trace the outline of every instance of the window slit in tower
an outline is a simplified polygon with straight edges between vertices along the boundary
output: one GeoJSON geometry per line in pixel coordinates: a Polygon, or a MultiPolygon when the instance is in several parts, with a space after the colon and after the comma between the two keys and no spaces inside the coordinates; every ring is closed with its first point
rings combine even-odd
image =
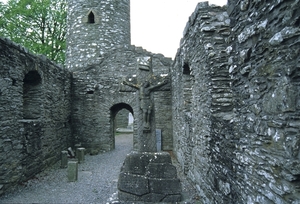
{"type": "Polygon", "coordinates": [[[93,12],[91,11],[88,16],[88,23],[92,23],[91,24],[95,23],[95,16],[93,12]]]}

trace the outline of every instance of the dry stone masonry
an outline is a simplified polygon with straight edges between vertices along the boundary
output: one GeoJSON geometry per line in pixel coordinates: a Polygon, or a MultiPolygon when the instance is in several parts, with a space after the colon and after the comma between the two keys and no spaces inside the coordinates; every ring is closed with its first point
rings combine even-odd
{"type": "Polygon", "coordinates": [[[0,194],[13,187],[18,183],[24,182],[59,160],[61,151],[67,147],[71,134],[70,116],[71,110],[71,75],[69,71],[58,66],[48,60],[43,56],[36,56],[30,53],[26,49],[21,47],[6,39],[0,39],[0,140],[0,194]]]}
{"type": "MultiPolygon", "coordinates": [[[[140,107],[137,97],[137,90],[123,84],[124,79],[135,83],[137,79],[137,59],[152,58],[153,78],[167,77],[171,83],[153,93],[155,131],[161,134],[161,150],[172,150],[187,178],[194,182],[202,203],[257,203],[300,204],[300,100],[299,96],[300,90],[299,58],[300,54],[300,2],[296,0],[228,0],[228,5],[223,7],[210,5],[206,2],[199,3],[189,19],[184,31],[176,57],[174,61],[159,54],[154,54],[141,48],[130,45],[130,0],[68,0],[67,54],[66,69],[53,63],[44,57],[31,54],[27,50],[6,39],[0,39],[0,194],[13,190],[14,186],[27,180],[62,158],[61,153],[69,147],[75,149],[79,143],[85,149],[85,153],[96,154],[114,149],[115,130],[121,124],[118,112],[124,110],[133,114],[134,150],[140,150],[139,133],[144,132],[140,125],[140,107]]],[[[120,174],[120,179],[134,177],[137,183],[119,183],[120,194],[123,199],[132,198],[133,193],[138,193],[134,199],[146,201],[157,199],[166,203],[180,200],[179,182],[174,168],[171,164],[168,156],[162,162],[156,158],[164,158],[164,152],[159,153],[135,151],[128,156],[120,174]],[[164,184],[159,181],[171,179],[173,184],[163,189],[164,184]],[[129,165],[132,158],[141,158],[139,163],[129,165]],[[134,184],[144,187],[135,191],[134,184]],[[155,171],[161,169],[164,174],[155,171]]],[[[61,166],[66,167],[66,157],[61,166]]]]}
{"type": "Polygon", "coordinates": [[[166,152],[140,152],[134,151],[127,155],[123,165],[119,176],[118,187],[118,196],[120,201],[127,202],[131,202],[135,201],[144,202],[156,203],[163,202],[170,202],[174,203],[180,201],[181,201],[181,186],[180,181],[177,177],[177,172],[176,167],[172,165],[170,154],[166,152]]]}
{"type": "Polygon", "coordinates": [[[251,1],[247,0],[237,1],[231,0],[226,7],[209,6],[208,3],[199,3],[186,26],[180,49],[177,54],[172,72],[174,150],[180,163],[186,174],[195,184],[204,203],[300,203],[299,180],[300,155],[299,146],[300,142],[299,127],[299,34],[300,5],[299,1],[251,1]]]}
{"type": "Polygon", "coordinates": [[[101,57],[110,50],[114,49],[119,46],[130,45],[130,0],[107,0],[103,1],[95,0],[69,0],[68,5],[67,44],[68,48],[66,53],[67,57],[66,64],[69,70],[75,70],[84,67],[91,63],[93,64],[99,60],[101,61],[101,57]]]}
{"type": "MultiPolygon", "coordinates": [[[[86,148],[89,153],[95,154],[99,152],[108,151],[114,149],[114,138],[116,126],[115,119],[118,112],[123,109],[127,110],[135,116],[139,108],[136,99],[136,92],[120,91],[120,87],[123,79],[133,77],[137,74],[137,58],[143,56],[152,56],[153,72],[159,75],[167,75],[172,63],[171,59],[165,58],[161,55],[154,55],[140,48],[131,46],[123,48],[117,49],[111,53],[99,64],[91,65],[81,71],[73,72],[72,90],[73,101],[72,106],[73,138],[74,144],[80,143],[86,148]]],[[[158,128],[163,130],[163,140],[162,144],[164,150],[170,150],[172,147],[171,114],[171,93],[170,88],[153,95],[155,101],[161,102],[162,106],[159,104],[155,106],[156,113],[155,119],[159,124],[158,128]],[[159,98],[163,94],[167,97],[159,98]]],[[[135,149],[138,144],[136,140],[137,136],[136,123],[136,119],[134,122],[134,137],[135,149]]]]}
{"type": "MultiPolygon", "coordinates": [[[[136,93],[132,92],[120,92],[121,81],[125,78],[134,78],[137,73],[137,59],[143,57],[151,57],[152,61],[153,71],[154,75],[168,75],[170,69],[172,64],[172,60],[159,54],[154,54],[146,51],[141,48],[130,45],[130,0],[84,1],[74,1],[68,1],[69,10],[68,19],[67,68],[72,71],[72,137],[73,145],[81,143],[87,149],[87,153],[96,154],[100,152],[107,151],[114,149],[114,142],[115,130],[118,124],[117,117],[118,112],[125,109],[134,115],[138,110],[139,107],[135,98],[136,93]]],[[[162,129],[163,134],[162,149],[167,150],[171,150],[173,146],[171,114],[171,93],[170,87],[162,92],[154,94],[154,100],[160,102],[154,107],[157,113],[154,117],[158,124],[157,128],[162,129]]],[[[134,127],[134,145],[137,149],[137,125],[135,120],[133,125],[134,127]]]]}

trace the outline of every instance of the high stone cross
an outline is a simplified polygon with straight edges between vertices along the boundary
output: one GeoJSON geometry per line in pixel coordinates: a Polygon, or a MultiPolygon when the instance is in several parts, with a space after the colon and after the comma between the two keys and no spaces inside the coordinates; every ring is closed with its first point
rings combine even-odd
{"type": "Polygon", "coordinates": [[[168,77],[158,76],[153,76],[151,57],[143,57],[137,59],[137,65],[138,67],[136,75],[122,80],[120,84],[120,91],[138,91],[136,107],[134,109],[135,125],[137,133],[137,151],[133,151],[127,155],[120,172],[118,183],[118,197],[120,201],[138,201],[156,203],[163,201],[167,201],[173,203],[181,201],[181,186],[180,179],[177,178],[177,174],[176,167],[172,165],[170,153],[164,152],[157,152],[156,139],[156,134],[154,107],[154,92],[157,91],[168,90],[170,85],[168,77]]]}
{"type": "Polygon", "coordinates": [[[137,151],[142,152],[157,152],[156,140],[154,104],[154,99],[153,92],[162,90],[165,85],[169,84],[169,81],[167,77],[157,76],[153,76],[152,63],[152,57],[138,57],[137,60],[137,74],[134,78],[122,79],[120,91],[138,91],[137,103],[139,107],[137,113],[134,113],[135,119],[136,124],[137,122],[137,141],[138,145],[137,147],[137,151]],[[126,86],[132,87],[134,89],[127,89],[126,86]]]}

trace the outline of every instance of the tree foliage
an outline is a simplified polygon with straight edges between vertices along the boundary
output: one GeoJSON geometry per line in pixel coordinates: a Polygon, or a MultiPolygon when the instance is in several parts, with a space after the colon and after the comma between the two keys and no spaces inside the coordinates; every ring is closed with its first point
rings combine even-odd
{"type": "Polygon", "coordinates": [[[6,4],[0,3],[0,36],[6,37],[17,43],[18,43],[26,47],[33,52],[46,55],[50,59],[63,64],[65,59],[66,39],[66,0],[9,0],[6,4]]]}

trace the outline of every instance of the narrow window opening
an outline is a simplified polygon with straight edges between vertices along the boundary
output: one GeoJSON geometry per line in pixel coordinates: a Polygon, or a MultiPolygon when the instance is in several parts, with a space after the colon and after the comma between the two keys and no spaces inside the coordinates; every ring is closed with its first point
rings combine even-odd
{"type": "Polygon", "coordinates": [[[16,86],[16,80],[14,79],[12,79],[12,86],[16,86]]]}
{"type": "Polygon", "coordinates": [[[94,24],[95,22],[95,16],[93,12],[91,11],[88,16],[88,23],[94,24]]]}
{"type": "Polygon", "coordinates": [[[94,94],[94,91],[90,90],[92,91],[87,91],[87,94],[94,94]]]}
{"type": "Polygon", "coordinates": [[[189,64],[190,63],[185,62],[183,66],[183,74],[182,78],[183,84],[183,90],[184,106],[184,110],[185,112],[189,112],[191,111],[191,107],[192,91],[191,87],[192,87],[191,70],[189,64]]]}
{"type": "Polygon", "coordinates": [[[183,74],[188,75],[190,75],[191,71],[190,70],[189,64],[188,63],[184,63],[183,70],[183,74]]]}
{"type": "Polygon", "coordinates": [[[24,79],[23,80],[23,118],[26,119],[38,119],[41,115],[41,106],[42,98],[41,100],[42,94],[42,81],[41,77],[37,71],[31,71],[26,74],[24,79]]]}

